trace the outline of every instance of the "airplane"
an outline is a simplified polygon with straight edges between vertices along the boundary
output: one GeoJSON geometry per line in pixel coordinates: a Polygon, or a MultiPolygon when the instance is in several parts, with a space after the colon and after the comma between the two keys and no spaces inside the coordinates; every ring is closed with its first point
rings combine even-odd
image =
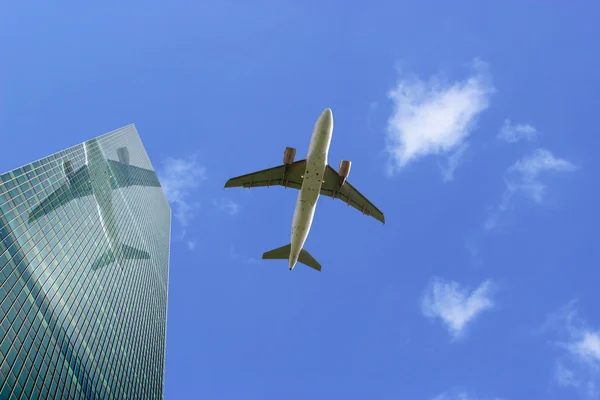
{"type": "Polygon", "coordinates": [[[262,255],[262,259],[288,259],[290,272],[298,262],[321,272],[321,265],[309,254],[304,245],[311,227],[317,202],[320,195],[329,196],[335,199],[340,199],[364,214],[372,217],[385,224],[384,214],[348,182],[347,178],[350,172],[351,162],[346,160],[341,161],[337,173],[328,163],[328,155],[333,129],[333,116],[330,108],[326,108],[319,116],[314,126],[306,159],[295,161],[296,148],[286,147],[282,165],[229,179],[225,184],[225,188],[238,187],[250,188],[257,187],[283,186],[299,190],[292,223],[290,243],[286,245],[267,252],[262,255]]]}
{"type": "Polygon", "coordinates": [[[118,235],[116,219],[113,208],[112,195],[112,190],[135,185],[151,187],[161,187],[154,171],[135,166],[129,165],[129,152],[126,146],[117,149],[118,161],[111,160],[105,158],[96,139],[93,139],[84,143],[85,164],[75,172],[71,161],[67,160],[63,161],[63,168],[67,181],[37,205],[30,213],[28,221],[29,224],[74,200],[88,196],[94,196],[104,235],[109,245],[109,250],[97,259],[91,267],[96,270],[115,261],[122,268],[123,259],[150,259],[150,253],[122,243],[118,240],[118,235]]]}

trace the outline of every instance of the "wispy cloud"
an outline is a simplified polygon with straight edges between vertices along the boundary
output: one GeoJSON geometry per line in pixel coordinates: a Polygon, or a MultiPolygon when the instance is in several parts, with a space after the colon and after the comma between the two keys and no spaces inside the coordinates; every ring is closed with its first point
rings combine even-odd
{"type": "Polygon", "coordinates": [[[187,158],[168,158],[163,161],[163,168],[159,175],[160,182],[170,203],[175,207],[174,214],[176,218],[183,227],[187,226],[190,221],[194,216],[199,202],[190,199],[190,195],[198,188],[202,181],[206,179],[206,169],[198,164],[194,156],[187,158]]]}
{"type": "Polygon", "coordinates": [[[546,185],[541,181],[540,177],[543,173],[560,172],[570,172],[575,171],[579,168],[565,159],[557,158],[548,150],[542,148],[538,148],[529,155],[519,160],[508,169],[508,174],[504,181],[505,189],[500,202],[497,207],[493,209],[484,223],[484,230],[489,231],[499,228],[499,221],[501,214],[508,210],[513,198],[517,194],[521,194],[537,203],[542,202],[546,189],[546,185]]]}
{"type": "Polygon", "coordinates": [[[454,391],[450,392],[446,392],[438,395],[431,400],[504,400],[497,397],[492,398],[488,397],[476,397],[467,393],[466,391],[454,391]]]}
{"type": "Polygon", "coordinates": [[[442,177],[444,182],[451,182],[454,178],[454,172],[460,163],[463,155],[469,146],[468,143],[462,143],[448,158],[448,164],[444,167],[440,167],[442,173],[442,177]]]}
{"type": "Polygon", "coordinates": [[[572,387],[582,398],[593,399],[600,398],[600,330],[592,328],[587,322],[578,316],[577,306],[577,300],[573,300],[551,315],[542,329],[544,333],[553,332],[555,337],[552,342],[559,353],[555,366],[554,375],[557,384],[564,387],[572,387]]]}
{"type": "MultiPolygon", "coordinates": [[[[537,180],[540,173],[549,171],[564,172],[574,171],[578,168],[570,162],[564,159],[557,158],[548,150],[540,148],[535,150],[530,156],[527,156],[515,163],[509,170],[511,172],[516,172],[520,177],[521,186],[537,186],[542,184],[537,180]]],[[[533,196],[536,201],[540,200],[537,194],[533,196]]]]}
{"type": "Polygon", "coordinates": [[[224,199],[218,200],[220,201],[215,200],[213,203],[219,210],[225,212],[230,215],[234,215],[238,213],[240,209],[240,205],[232,201],[233,200],[222,198],[224,199]]]}
{"type": "MultiPolygon", "coordinates": [[[[487,66],[483,61],[475,60],[473,74],[465,80],[448,83],[436,76],[424,81],[416,77],[402,77],[388,95],[393,102],[393,111],[387,126],[387,150],[390,155],[391,166],[390,172],[405,166],[410,162],[426,155],[450,153],[459,149],[474,128],[476,117],[488,107],[490,95],[495,91],[490,82],[487,66]]],[[[460,152],[454,154],[454,159],[451,163],[455,168],[465,148],[460,152]]]]}
{"type": "Polygon", "coordinates": [[[370,132],[374,134],[375,130],[372,125],[372,115],[378,110],[379,106],[380,105],[376,102],[370,102],[369,107],[367,115],[367,126],[370,132]]]}
{"type": "Polygon", "coordinates": [[[460,338],[465,330],[468,324],[474,320],[480,313],[494,307],[494,302],[492,298],[494,286],[491,280],[486,280],[476,289],[471,291],[467,288],[461,287],[456,281],[445,281],[438,277],[434,277],[429,284],[422,299],[422,311],[425,316],[432,319],[440,318],[447,327],[451,336],[455,339],[460,338]]]}
{"type": "Polygon", "coordinates": [[[196,190],[206,178],[206,169],[198,164],[195,155],[187,158],[166,158],[162,163],[162,168],[158,174],[162,186],[168,200],[172,207],[172,211],[175,218],[180,223],[180,230],[176,237],[180,240],[184,241],[189,250],[194,250],[197,243],[195,239],[191,238],[186,239],[187,233],[187,226],[195,216],[197,210],[200,204],[199,201],[193,199],[196,190]]]}
{"type": "Polygon", "coordinates": [[[433,398],[432,400],[473,400],[473,398],[468,396],[469,395],[465,392],[460,392],[452,394],[444,393],[440,394],[433,398]]]}
{"type": "Polygon", "coordinates": [[[509,143],[515,143],[522,140],[532,141],[536,139],[538,132],[536,128],[531,125],[527,124],[517,124],[515,125],[511,124],[510,120],[506,119],[501,127],[497,136],[498,139],[509,143]]]}
{"type": "Polygon", "coordinates": [[[479,265],[483,262],[478,242],[481,236],[481,232],[476,232],[467,236],[464,241],[465,247],[468,252],[469,253],[474,264],[479,265]]]}
{"type": "Polygon", "coordinates": [[[260,262],[258,259],[251,257],[244,256],[238,253],[237,252],[237,251],[233,245],[230,245],[230,254],[231,258],[237,261],[240,261],[249,264],[256,264],[260,262]]]}
{"type": "Polygon", "coordinates": [[[564,386],[566,387],[571,386],[576,387],[580,385],[581,381],[576,377],[576,373],[572,370],[567,367],[561,362],[557,361],[555,365],[555,378],[557,382],[560,386],[564,386]]]}

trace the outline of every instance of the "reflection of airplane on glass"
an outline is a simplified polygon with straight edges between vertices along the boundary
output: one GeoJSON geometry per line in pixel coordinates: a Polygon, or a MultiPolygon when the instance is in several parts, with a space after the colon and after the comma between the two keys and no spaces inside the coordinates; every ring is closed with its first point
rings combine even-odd
{"type": "Polygon", "coordinates": [[[85,164],[75,172],[71,160],[64,161],[63,166],[67,181],[32,210],[29,217],[29,224],[75,199],[93,195],[96,200],[98,211],[104,234],[109,244],[109,250],[94,262],[93,268],[97,269],[116,261],[118,265],[122,266],[119,260],[126,259],[149,259],[150,255],[145,251],[129,246],[119,242],[116,221],[113,208],[112,195],[112,190],[130,186],[144,186],[161,187],[154,171],[129,165],[129,153],[126,147],[117,149],[119,161],[107,160],[103,155],[97,140],[92,140],[84,143],[85,164]]]}

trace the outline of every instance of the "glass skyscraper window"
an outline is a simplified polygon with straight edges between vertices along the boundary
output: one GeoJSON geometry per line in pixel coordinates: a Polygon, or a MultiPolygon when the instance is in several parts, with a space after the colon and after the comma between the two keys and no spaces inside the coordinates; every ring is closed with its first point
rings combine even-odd
{"type": "Polygon", "coordinates": [[[130,125],[0,175],[0,399],[163,399],[171,214],[167,200],[135,127],[130,125]]]}

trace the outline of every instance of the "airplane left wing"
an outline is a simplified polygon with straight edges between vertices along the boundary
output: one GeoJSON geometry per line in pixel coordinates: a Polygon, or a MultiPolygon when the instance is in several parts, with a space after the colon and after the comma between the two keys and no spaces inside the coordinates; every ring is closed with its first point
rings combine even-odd
{"type": "Polygon", "coordinates": [[[232,187],[243,187],[247,188],[256,187],[281,186],[293,188],[299,190],[302,186],[303,176],[306,166],[306,160],[300,160],[290,164],[283,164],[279,166],[232,178],[225,183],[225,188],[232,187]]]}
{"type": "Polygon", "coordinates": [[[84,165],[69,179],[41,202],[30,212],[28,222],[30,223],[68,203],[72,200],[90,195],[92,194],[92,188],[89,182],[89,175],[87,165],[84,165]]]}
{"type": "Polygon", "coordinates": [[[115,179],[110,181],[114,189],[132,186],[140,186],[161,187],[155,172],[151,170],[126,164],[113,160],[107,160],[108,163],[115,179]]]}
{"type": "Polygon", "coordinates": [[[341,199],[349,205],[365,214],[373,217],[379,221],[385,224],[384,214],[372,203],[349,183],[347,180],[340,186],[340,175],[331,166],[327,165],[325,172],[324,180],[320,194],[326,196],[341,199]]]}

